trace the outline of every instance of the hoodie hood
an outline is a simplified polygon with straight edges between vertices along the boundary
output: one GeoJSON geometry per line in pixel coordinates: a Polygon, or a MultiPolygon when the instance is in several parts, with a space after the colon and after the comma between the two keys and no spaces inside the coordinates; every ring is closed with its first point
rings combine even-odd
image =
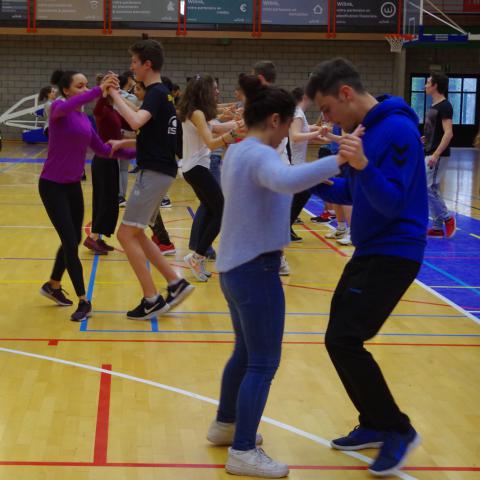
{"type": "Polygon", "coordinates": [[[377,97],[379,103],[368,112],[363,121],[362,124],[367,130],[384,120],[387,117],[394,115],[404,115],[418,127],[419,123],[418,117],[413,109],[407,104],[403,98],[387,95],[384,95],[377,97]]]}

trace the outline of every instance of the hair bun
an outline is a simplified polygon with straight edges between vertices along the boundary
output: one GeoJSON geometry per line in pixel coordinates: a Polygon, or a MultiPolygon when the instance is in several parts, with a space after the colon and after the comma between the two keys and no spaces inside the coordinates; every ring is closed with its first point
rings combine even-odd
{"type": "Polygon", "coordinates": [[[65,72],[61,70],[56,70],[52,73],[51,77],[50,82],[52,85],[57,85],[57,87],[61,79],[65,72]]]}
{"type": "Polygon", "coordinates": [[[243,75],[239,80],[239,84],[244,93],[246,97],[249,101],[253,101],[263,94],[267,89],[265,85],[264,86],[258,77],[254,75],[243,75]]]}

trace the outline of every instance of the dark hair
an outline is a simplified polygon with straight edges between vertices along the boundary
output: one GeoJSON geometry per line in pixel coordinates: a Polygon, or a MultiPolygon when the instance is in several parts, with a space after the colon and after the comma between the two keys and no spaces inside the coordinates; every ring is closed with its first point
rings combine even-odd
{"type": "Polygon", "coordinates": [[[313,99],[318,91],[323,95],[329,95],[337,97],[341,86],[346,84],[359,93],[365,92],[359,73],[355,66],[350,61],[339,57],[334,59],[322,62],[315,68],[310,77],[308,84],[306,88],[306,92],[309,98],[313,99]]]}
{"type": "Polygon", "coordinates": [[[436,85],[438,93],[445,95],[448,93],[448,89],[449,79],[445,74],[437,72],[434,72],[430,74],[431,80],[432,85],[436,85]]]}
{"type": "Polygon", "coordinates": [[[127,79],[130,78],[134,79],[134,75],[132,71],[128,70],[124,72],[120,75],[127,77],[127,79]]]}
{"type": "Polygon", "coordinates": [[[209,121],[216,117],[217,109],[214,91],[214,78],[210,75],[204,75],[198,74],[191,78],[188,82],[185,90],[178,105],[179,118],[183,122],[190,118],[195,110],[201,110],[204,114],[207,121],[209,121]]]}
{"type": "Polygon", "coordinates": [[[143,90],[146,90],[146,87],[143,81],[138,81],[137,80],[136,85],[140,86],[143,90]]]}
{"type": "Polygon", "coordinates": [[[173,84],[170,78],[166,76],[162,76],[161,80],[164,85],[166,86],[170,93],[173,89],[173,84]]]}
{"type": "Polygon", "coordinates": [[[73,80],[73,77],[80,72],[76,71],[65,71],[57,70],[52,73],[50,81],[51,84],[57,86],[60,93],[64,98],[65,95],[63,90],[69,88],[73,80]]]}
{"type": "Polygon", "coordinates": [[[42,87],[38,95],[38,101],[41,102],[48,99],[48,95],[52,92],[53,87],[50,85],[48,86],[46,86],[42,87]]]}
{"type": "Polygon", "coordinates": [[[266,60],[264,61],[260,61],[254,64],[253,68],[255,75],[262,75],[268,83],[275,83],[277,74],[275,64],[270,61],[266,60]]]}
{"type": "Polygon", "coordinates": [[[294,99],[290,93],[283,89],[272,85],[263,85],[256,75],[244,75],[240,80],[240,86],[246,97],[244,116],[245,124],[249,127],[260,124],[266,120],[271,114],[278,113],[283,123],[294,115],[296,104],[294,99]]]}
{"type": "Polygon", "coordinates": [[[177,91],[175,90],[180,90],[180,88],[178,84],[172,84],[172,92],[173,90],[177,91]]]}
{"type": "Polygon", "coordinates": [[[291,92],[291,94],[297,103],[301,102],[305,93],[305,91],[304,87],[295,87],[291,92]]]}
{"type": "Polygon", "coordinates": [[[131,55],[137,55],[143,65],[146,61],[150,61],[152,66],[152,70],[156,72],[160,71],[163,65],[164,61],[164,52],[163,47],[161,43],[155,40],[148,39],[146,40],[141,40],[136,42],[130,46],[129,51],[131,55]]]}
{"type": "Polygon", "coordinates": [[[127,84],[129,80],[129,78],[123,74],[120,74],[118,78],[119,82],[119,86],[121,90],[124,90],[124,88],[127,84]]]}

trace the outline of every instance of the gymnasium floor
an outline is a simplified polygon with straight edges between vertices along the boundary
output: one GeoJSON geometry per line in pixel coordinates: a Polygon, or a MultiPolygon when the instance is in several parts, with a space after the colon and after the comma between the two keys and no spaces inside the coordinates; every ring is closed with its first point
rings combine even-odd
{"type": "MultiPolygon", "coordinates": [[[[232,478],[223,471],[226,449],[209,446],[204,435],[215,413],[222,367],[231,350],[233,339],[229,318],[216,275],[206,284],[198,284],[195,293],[174,312],[152,321],[136,322],[125,319],[125,311],[135,305],[142,294],[121,250],[100,258],[80,247],[89,293],[96,315],[79,325],[68,320],[71,309],[56,307],[37,293],[42,283],[48,279],[58,242],[37,193],[37,182],[45,147],[8,143],[0,154],[0,313],[0,479],[35,480],[123,479],[204,480],[232,478]]],[[[430,239],[422,272],[370,348],[380,362],[398,400],[424,439],[398,477],[408,480],[480,479],[480,386],[480,256],[479,159],[473,150],[456,150],[448,174],[446,196],[456,212],[460,230],[452,240],[430,239]]],[[[291,465],[291,480],[357,480],[369,478],[365,468],[375,452],[343,453],[329,449],[327,440],[351,430],[357,419],[328,359],[323,344],[331,293],[353,248],[339,247],[323,238],[329,227],[309,222],[309,212],[302,213],[305,224],[295,228],[305,241],[286,249],[292,275],[283,279],[287,298],[287,319],[282,363],[272,388],[261,429],[267,453],[291,465]]],[[[189,276],[182,263],[196,200],[188,185],[178,179],[171,193],[174,208],[161,210],[177,250],[173,265],[189,276]]],[[[84,183],[87,229],[90,218],[91,183],[84,183]]],[[[309,202],[308,209],[315,214],[322,208],[317,200],[309,202]]],[[[63,285],[70,294],[74,292],[67,275],[63,285]]]]}

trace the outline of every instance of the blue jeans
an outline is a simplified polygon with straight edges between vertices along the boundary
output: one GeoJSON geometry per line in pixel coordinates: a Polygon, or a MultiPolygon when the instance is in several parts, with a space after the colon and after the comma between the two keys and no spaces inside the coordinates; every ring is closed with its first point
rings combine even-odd
{"type": "MultiPolygon", "coordinates": [[[[440,190],[442,180],[445,176],[447,170],[449,157],[440,157],[434,168],[427,167],[427,186],[429,210],[430,215],[433,220],[432,225],[434,229],[443,230],[444,222],[451,217],[440,190]]],[[[426,162],[428,162],[429,156],[426,157],[426,162]]]]}
{"type": "Polygon", "coordinates": [[[279,275],[281,252],[272,252],[259,256],[253,260],[220,275],[221,288],[228,304],[235,333],[235,344],[233,353],[226,365],[223,373],[219,408],[217,415],[217,421],[228,423],[237,423],[232,448],[245,451],[255,448],[256,433],[267,399],[271,383],[280,362],[285,315],[285,298],[279,275]]]}
{"type": "MultiPolygon", "coordinates": [[[[201,203],[195,214],[193,220],[189,242],[189,249],[195,251],[197,247],[199,242],[200,230],[199,231],[200,226],[204,221],[207,214],[207,208],[201,203]]],[[[210,171],[214,177],[218,184],[220,184],[220,174],[222,159],[221,155],[216,155],[212,154],[210,157],[210,171]]],[[[213,247],[210,246],[208,253],[213,252],[213,247]]]]}

